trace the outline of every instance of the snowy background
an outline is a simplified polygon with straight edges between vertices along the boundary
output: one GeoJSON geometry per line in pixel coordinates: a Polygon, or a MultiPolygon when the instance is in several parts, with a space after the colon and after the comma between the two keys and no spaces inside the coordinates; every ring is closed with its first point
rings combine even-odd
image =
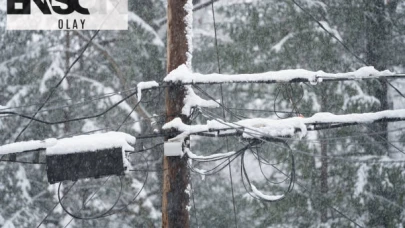
{"type": "MultiPolygon", "coordinates": [[[[403,58],[404,54],[405,2],[397,0],[361,0],[357,1],[335,0],[258,1],[252,0],[219,0],[214,4],[218,46],[216,47],[211,4],[193,13],[192,69],[182,68],[170,75],[166,76],[166,0],[129,0],[129,31],[100,31],[56,91],[55,86],[95,33],[91,31],[5,31],[6,1],[1,0],[0,15],[0,116],[0,227],[146,227],[161,227],[161,202],[163,137],[143,138],[138,136],[161,133],[165,121],[164,90],[158,86],[170,81],[211,83],[188,90],[182,114],[192,115],[191,127],[176,120],[164,128],[176,128],[183,133],[176,139],[182,139],[192,133],[212,131],[207,135],[192,135],[187,155],[192,159],[190,216],[191,227],[366,227],[403,227],[405,219],[405,166],[405,121],[372,123],[380,118],[405,118],[405,79],[386,78],[392,85],[383,80],[351,80],[363,77],[391,76],[404,71],[403,58]],[[46,178],[45,148],[58,148],[56,153],[68,148],[69,138],[113,131],[124,132],[118,137],[109,137],[101,142],[124,146],[130,166],[124,178],[110,177],[80,180],[70,189],[72,182],[63,182],[59,189],[65,196],[62,203],[73,214],[82,217],[97,217],[92,220],[75,219],[65,212],[58,203],[58,185],[49,185],[46,178]],[[357,122],[355,125],[316,131],[317,123],[357,122]],[[47,123],[33,121],[23,133],[19,134],[30,121],[22,116],[33,116],[50,94],[50,99],[34,117],[47,123]],[[17,162],[8,162],[9,154],[16,150],[38,150],[34,152],[18,153],[17,162]],[[273,83],[224,83],[221,88],[219,82],[241,82],[271,80],[273,83]],[[281,142],[267,140],[266,136],[289,136],[281,142]],[[293,190],[288,191],[293,167],[296,180],[293,190]],[[248,143],[253,137],[266,139],[252,146],[248,143]],[[112,207],[113,211],[109,217],[99,217],[112,207]],[[257,200],[261,197],[270,200],[283,199],[272,203],[257,200]],[[205,137],[229,133],[227,138],[205,137]],[[297,77],[304,80],[296,83],[287,83],[297,77]],[[343,81],[329,81],[340,77],[352,79],[343,81]],[[226,166],[228,158],[234,158],[230,166],[226,166]],[[244,169],[251,183],[241,174],[244,169]],[[224,119],[222,105],[226,107],[224,119]],[[293,155],[296,163],[290,163],[293,155]]],[[[199,6],[205,0],[194,0],[194,6],[199,6]]]]}

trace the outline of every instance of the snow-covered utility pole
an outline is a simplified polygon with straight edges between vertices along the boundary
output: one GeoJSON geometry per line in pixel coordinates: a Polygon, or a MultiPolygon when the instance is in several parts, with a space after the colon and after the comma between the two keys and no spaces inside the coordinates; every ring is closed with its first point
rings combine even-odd
{"type": "MultiPolygon", "coordinates": [[[[186,228],[190,226],[188,209],[189,199],[189,194],[187,188],[189,186],[190,172],[187,165],[187,160],[186,156],[180,157],[181,156],[168,157],[164,156],[163,161],[163,185],[162,208],[162,227],[167,228],[172,228],[179,227],[186,228]]],[[[167,21],[168,21],[167,46],[167,73],[171,72],[181,65],[187,63],[187,53],[189,49],[186,31],[186,23],[185,19],[188,12],[184,9],[189,0],[168,0],[167,21]]],[[[176,117],[180,117],[184,123],[190,123],[188,117],[182,114],[183,103],[186,91],[185,86],[176,85],[166,88],[166,122],[169,122],[176,117]]]]}

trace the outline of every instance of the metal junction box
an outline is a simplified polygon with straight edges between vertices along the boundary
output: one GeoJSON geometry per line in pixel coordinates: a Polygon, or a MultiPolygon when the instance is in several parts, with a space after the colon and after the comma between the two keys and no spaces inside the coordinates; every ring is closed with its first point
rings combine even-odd
{"type": "Polygon", "coordinates": [[[124,168],[122,148],[114,148],[110,149],[106,149],[88,152],[72,153],[67,154],[47,155],[46,158],[48,182],[52,184],[55,183],[67,180],[75,181],[80,179],[89,178],[98,178],[106,176],[115,175],[121,176],[124,175],[125,167],[124,168]]]}

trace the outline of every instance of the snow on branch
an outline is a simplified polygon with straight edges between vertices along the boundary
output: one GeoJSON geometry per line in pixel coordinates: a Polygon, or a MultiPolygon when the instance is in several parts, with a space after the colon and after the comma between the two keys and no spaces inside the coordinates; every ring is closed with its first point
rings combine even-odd
{"type": "Polygon", "coordinates": [[[15,153],[20,153],[29,151],[33,151],[42,149],[46,149],[47,155],[66,154],[70,153],[91,152],[99,150],[115,148],[122,148],[126,151],[132,151],[135,149],[128,144],[135,144],[136,138],[128,134],[120,132],[108,132],[106,133],[100,133],[89,135],[84,135],[76,136],[69,138],[59,139],[52,138],[44,140],[32,141],[19,142],[0,146],[0,155],[10,154],[15,153]]]}
{"type": "Polygon", "coordinates": [[[132,12],[130,12],[129,11],[128,16],[129,21],[133,21],[146,31],[152,34],[154,37],[153,41],[152,41],[154,45],[162,47],[166,46],[164,44],[164,43],[156,31],[146,22],[140,17],[136,14],[132,12]]]}
{"type": "Polygon", "coordinates": [[[266,83],[289,82],[305,82],[318,83],[324,81],[355,80],[375,78],[386,77],[390,77],[394,78],[401,77],[405,77],[404,75],[399,75],[387,70],[383,71],[379,71],[372,67],[362,67],[356,71],[345,73],[328,73],[321,71],[310,71],[302,69],[293,69],[277,71],[271,71],[263,73],[251,74],[238,74],[234,75],[220,74],[215,73],[211,74],[206,74],[194,73],[190,70],[185,65],[181,65],[175,70],[169,73],[164,79],[164,82],[190,84],[204,84],[227,83],[239,83],[244,82],[250,83],[255,82],[266,83]]]}
{"type": "Polygon", "coordinates": [[[175,129],[181,132],[180,134],[169,140],[174,141],[184,140],[188,135],[210,132],[227,131],[232,130],[236,133],[240,133],[245,138],[276,137],[290,137],[297,134],[301,137],[305,136],[308,130],[318,130],[314,127],[320,125],[342,124],[340,126],[358,124],[366,124],[375,122],[390,121],[405,121],[405,109],[401,109],[397,110],[389,110],[373,113],[352,114],[338,115],[327,113],[318,113],[309,118],[297,117],[282,119],[274,119],[260,118],[246,119],[231,123],[226,122],[219,119],[210,120],[204,125],[187,125],[182,122],[180,118],[176,118],[163,126],[163,129],[175,129]]]}
{"type": "Polygon", "coordinates": [[[159,86],[159,84],[155,81],[148,81],[146,82],[139,82],[137,85],[137,89],[138,103],[141,99],[142,93],[142,89],[143,90],[154,88],[159,86]]]}

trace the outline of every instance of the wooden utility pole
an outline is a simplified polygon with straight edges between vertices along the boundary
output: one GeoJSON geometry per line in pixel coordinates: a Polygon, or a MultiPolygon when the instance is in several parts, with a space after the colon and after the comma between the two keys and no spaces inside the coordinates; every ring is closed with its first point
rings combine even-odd
{"type": "MultiPolygon", "coordinates": [[[[186,191],[189,184],[190,174],[187,164],[187,160],[186,156],[182,157],[168,157],[164,156],[163,161],[163,185],[162,208],[162,228],[186,228],[190,226],[189,221],[189,214],[187,208],[189,201],[189,196],[186,191]]],[[[188,43],[187,44],[185,17],[187,13],[184,7],[188,0],[168,0],[167,19],[168,23],[167,44],[167,73],[171,72],[181,65],[186,63],[187,59],[188,43]]],[[[166,122],[170,121],[176,117],[180,117],[184,123],[189,123],[189,119],[181,113],[186,90],[184,86],[177,85],[168,87],[165,94],[166,98],[166,122]]]]}

